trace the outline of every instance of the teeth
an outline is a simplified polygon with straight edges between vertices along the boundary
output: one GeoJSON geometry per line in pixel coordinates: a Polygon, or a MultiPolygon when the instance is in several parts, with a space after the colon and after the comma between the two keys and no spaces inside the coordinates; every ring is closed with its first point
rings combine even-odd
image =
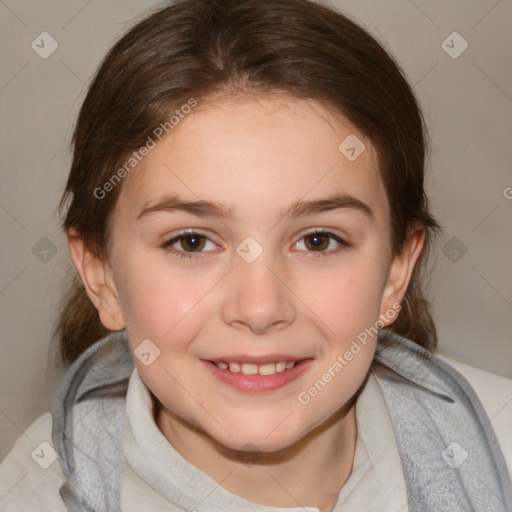
{"type": "Polygon", "coordinates": [[[264,364],[259,366],[258,373],[261,375],[272,375],[276,373],[276,367],[275,363],[267,363],[269,364],[264,364]]]}
{"type": "Polygon", "coordinates": [[[240,373],[241,369],[240,364],[235,362],[231,363],[229,363],[229,370],[233,373],[240,373]]]}
{"type": "Polygon", "coordinates": [[[222,370],[228,370],[234,373],[241,373],[245,375],[254,375],[258,374],[264,376],[282,372],[295,366],[295,362],[289,362],[282,361],[275,363],[269,363],[260,365],[249,363],[242,363],[232,362],[228,363],[222,362],[216,363],[217,367],[222,370]]]}
{"type": "Polygon", "coordinates": [[[276,373],[279,373],[284,371],[286,367],[286,362],[278,362],[277,364],[276,362],[275,369],[276,373]]]}
{"type": "Polygon", "coordinates": [[[245,375],[254,375],[258,373],[258,365],[254,364],[245,363],[241,364],[241,373],[245,375]]]}

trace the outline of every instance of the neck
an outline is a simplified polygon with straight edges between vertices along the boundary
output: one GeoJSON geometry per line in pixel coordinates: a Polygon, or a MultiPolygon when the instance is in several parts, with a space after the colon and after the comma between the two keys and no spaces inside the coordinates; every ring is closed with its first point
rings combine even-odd
{"type": "Polygon", "coordinates": [[[324,512],[332,511],[340,490],[350,475],[354,458],[357,433],[355,411],[355,396],[353,399],[324,422],[296,443],[286,449],[275,452],[255,453],[247,452],[241,457],[239,452],[226,447],[218,443],[206,434],[185,422],[161,406],[155,413],[157,425],[167,439],[186,460],[207,474],[228,491],[247,500],[261,505],[287,508],[313,506],[324,512]]]}

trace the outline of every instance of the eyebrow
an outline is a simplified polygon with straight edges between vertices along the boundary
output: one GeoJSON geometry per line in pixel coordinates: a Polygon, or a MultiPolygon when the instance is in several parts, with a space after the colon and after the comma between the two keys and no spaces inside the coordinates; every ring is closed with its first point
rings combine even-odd
{"type": "MultiPolygon", "coordinates": [[[[176,211],[180,211],[192,214],[199,217],[217,217],[226,220],[234,220],[233,207],[227,207],[221,203],[215,201],[201,200],[184,200],[176,196],[171,196],[162,198],[152,205],[144,207],[137,217],[138,220],[155,212],[166,211],[171,212],[176,211]]],[[[295,218],[332,211],[340,209],[350,209],[358,211],[373,219],[375,217],[373,212],[368,205],[356,197],[346,194],[342,194],[322,199],[305,201],[300,199],[292,203],[290,207],[285,211],[281,212],[280,217],[286,217],[295,218]]]]}

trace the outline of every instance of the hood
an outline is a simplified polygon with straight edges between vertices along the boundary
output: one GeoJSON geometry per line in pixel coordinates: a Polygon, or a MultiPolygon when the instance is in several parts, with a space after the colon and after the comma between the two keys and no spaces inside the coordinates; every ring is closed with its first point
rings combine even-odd
{"type": "Polygon", "coordinates": [[[52,438],[54,447],[58,454],[60,464],[69,484],[62,486],[60,493],[69,510],[75,512],[89,510],[109,512],[120,511],[119,505],[121,461],[121,446],[125,407],[125,399],[129,378],[135,366],[129,347],[126,330],[111,334],[92,345],[68,368],[59,383],[53,398],[51,410],[53,421],[52,438]]]}
{"type": "MultiPolygon", "coordinates": [[[[412,341],[383,329],[379,334],[377,356],[392,372],[375,375],[385,401],[394,430],[406,482],[410,512],[436,512],[440,510],[492,512],[512,511],[512,487],[505,461],[489,419],[471,386],[455,369],[412,341]]],[[[59,382],[52,404],[53,427],[52,436],[62,469],[68,481],[60,488],[60,493],[70,512],[120,512],[122,435],[125,415],[125,399],[129,379],[135,366],[124,330],[109,335],[89,347],[68,369],[59,382]]]]}

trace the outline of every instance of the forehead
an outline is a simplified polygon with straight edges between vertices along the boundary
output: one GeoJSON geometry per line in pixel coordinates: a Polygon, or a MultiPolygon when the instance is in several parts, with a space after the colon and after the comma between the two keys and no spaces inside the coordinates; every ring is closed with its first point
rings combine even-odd
{"type": "Polygon", "coordinates": [[[314,100],[304,100],[280,95],[276,96],[237,96],[211,99],[201,102],[179,122],[168,135],[157,144],[124,181],[119,202],[139,209],[166,194],[181,195],[189,199],[209,199],[222,202],[235,211],[257,206],[262,214],[262,209],[280,208],[303,197],[314,199],[337,193],[354,195],[371,205],[378,215],[387,216],[388,212],[384,188],[381,182],[376,151],[368,139],[338,112],[314,100]]]}

